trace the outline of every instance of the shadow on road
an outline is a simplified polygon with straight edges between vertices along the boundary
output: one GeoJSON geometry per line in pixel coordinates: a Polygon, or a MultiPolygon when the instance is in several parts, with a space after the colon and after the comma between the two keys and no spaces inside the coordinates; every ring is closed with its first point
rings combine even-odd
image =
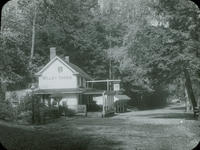
{"type": "Polygon", "coordinates": [[[193,120],[197,120],[192,116],[194,115],[190,113],[186,113],[182,112],[184,113],[158,113],[154,114],[156,113],[152,114],[138,115],[136,116],[145,117],[153,118],[166,119],[164,118],[169,119],[178,119],[193,120]]]}
{"type": "Polygon", "coordinates": [[[192,120],[196,120],[196,117],[195,119],[193,113],[189,112],[185,112],[185,107],[182,105],[169,105],[169,107],[165,109],[162,109],[158,110],[160,109],[153,111],[147,111],[147,113],[143,114],[139,114],[136,116],[143,117],[155,118],[166,119],[164,118],[171,119],[177,119],[192,120]]]}
{"type": "Polygon", "coordinates": [[[143,111],[148,110],[153,110],[162,109],[168,107],[168,105],[164,105],[160,106],[139,106],[138,105],[137,110],[143,111]]]}
{"type": "Polygon", "coordinates": [[[163,113],[165,114],[162,113],[160,114],[155,114],[157,115],[150,117],[153,118],[160,118],[175,119],[180,119],[191,120],[195,120],[195,117],[194,119],[193,114],[189,114],[183,113],[184,114],[178,113],[163,113]]]}
{"type": "Polygon", "coordinates": [[[172,110],[185,110],[185,107],[183,105],[182,107],[178,106],[176,107],[169,108],[172,110]]]}

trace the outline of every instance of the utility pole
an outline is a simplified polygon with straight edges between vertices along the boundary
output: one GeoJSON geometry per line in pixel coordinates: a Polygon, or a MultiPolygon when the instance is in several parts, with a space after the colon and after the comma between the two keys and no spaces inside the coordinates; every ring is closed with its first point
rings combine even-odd
{"type": "Polygon", "coordinates": [[[110,54],[109,63],[109,79],[112,79],[112,68],[111,55],[111,34],[110,32],[109,39],[109,56],[110,54]]]}
{"type": "MultiPolygon", "coordinates": [[[[109,77],[110,81],[112,78],[112,68],[111,55],[111,45],[112,47],[111,38],[111,32],[109,35],[109,56],[110,54],[109,59],[109,77]]],[[[108,90],[112,89],[111,88],[111,84],[110,83],[112,82],[108,82],[108,85],[109,89],[108,90]]]]}

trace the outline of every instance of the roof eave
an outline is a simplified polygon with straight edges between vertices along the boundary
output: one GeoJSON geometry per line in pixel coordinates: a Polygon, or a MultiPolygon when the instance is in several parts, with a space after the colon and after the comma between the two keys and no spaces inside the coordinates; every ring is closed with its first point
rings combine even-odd
{"type": "Polygon", "coordinates": [[[38,73],[33,74],[38,77],[39,76],[41,76],[41,73],[38,72],[38,73]]]}
{"type": "Polygon", "coordinates": [[[80,73],[78,73],[78,72],[73,74],[78,75],[85,78],[89,80],[93,80],[93,78],[88,75],[89,76],[85,76],[80,73]]]}

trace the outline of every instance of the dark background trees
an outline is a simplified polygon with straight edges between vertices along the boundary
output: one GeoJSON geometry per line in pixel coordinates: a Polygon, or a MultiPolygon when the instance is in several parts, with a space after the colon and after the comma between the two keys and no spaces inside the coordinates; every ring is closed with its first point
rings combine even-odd
{"type": "Polygon", "coordinates": [[[199,42],[200,28],[199,30],[200,14],[199,9],[191,2],[187,0],[167,0],[148,0],[144,2],[136,0],[66,0],[36,0],[32,1],[22,0],[10,1],[3,9],[1,29],[1,49],[0,69],[1,84],[6,83],[9,90],[13,90],[27,88],[34,78],[33,74],[40,68],[49,61],[49,48],[53,46],[57,48],[57,54],[62,57],[69,55],[71,62],[79,66],[94,78],[99,79],[111,78],[115,79],[122,78],[122,87],[127,95],[131,96],[134,101],[144,101],[148,104],[164,104],[169,94],[169,84],[178,84],[184,88],[186,77],[183,71],[187,71],[193,87],[192,91],[195,96],[199,95],[198,91],[200,74],[199,65],[199,46],[199,42]],[[178,83],[174,81],[184,81],[178,83]]]}

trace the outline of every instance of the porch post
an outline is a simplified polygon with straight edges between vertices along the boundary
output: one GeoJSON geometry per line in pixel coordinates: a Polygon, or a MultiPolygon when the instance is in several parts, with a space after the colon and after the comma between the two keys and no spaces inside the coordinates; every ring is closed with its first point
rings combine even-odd
{"type": "Polygon", "coordinates": [[[105,102],[104,91],[102,94],[103,107],[102,113],[102,117],[105,117],[105,102]]]}
{"type": "Polygon", "coordinates": [[[109,91],[109,81],[107,79],[107,91],[109,91]]]}
{"type": "MultiPolygon", "coordinates": [[[[42,110],[39,108],[39,109],[40,120],[42,124],[45,122],[44,111],[40,111],[42,110]]],[[[45,102],[45,95],[42,95],[41,98],[41,103],[40,102],[39,107],[40,107],[40,104],[42,103],[44,106],[45,102]]]]}
{"type": "Polygon", "coordinates": [[[35,121],[35,99],[33,98],[31,102],[32,104],[32,122],[34,125],[35,121]]]}

